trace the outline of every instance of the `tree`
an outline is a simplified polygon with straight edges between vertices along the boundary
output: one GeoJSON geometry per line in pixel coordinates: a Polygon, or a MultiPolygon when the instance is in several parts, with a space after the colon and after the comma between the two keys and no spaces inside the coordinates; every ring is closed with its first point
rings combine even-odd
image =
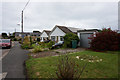
{"type": "Polygon", "coordinates": [[[8,37],[7,34],[8,33],[2,33],[2,37],[4,38],[8,37]]]}
{"type": "Polygon", "coordinates": [[[63,37],[64,39],[64,45],[62,46],[71,48],[72,46],[72,40],[77,40],[78,43],[79,39],[77,35],[73,33],[68,33],[63,37]]]}
{"type": "Polygon", "coordinates": [[[24,38],[23,45],[27,45],[30,46],[30,38],[27,36],[24,38]]]}
{"type": "Polygon", "coordinates": [[[100,32],[96,34],[96,37],[91,36],[93,37],[89,38],[91,39],[90,46],[91,49],[97,51],[102,51],[111,50],[111,51],[115,50],[119,50],[119,36],[117,32],[113,31],[109,28],[108,29],[104,29],[100,32]]]}

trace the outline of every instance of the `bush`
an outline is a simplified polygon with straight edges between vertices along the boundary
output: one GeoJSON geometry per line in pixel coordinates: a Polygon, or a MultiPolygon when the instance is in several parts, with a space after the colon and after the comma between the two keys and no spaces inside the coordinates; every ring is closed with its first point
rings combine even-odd
{"type": "Polygon", "coordinates": [[[29,37],[26,36],[24,39],[21,47],[24,49],[28,49],[32,48],[31,45],[29,38],[29,37]]]}
{"type": "Polygon", "coordinates": [[[53,41],[49,41],[51,42],[47,43],[48,48],[51,49],[52,47],[53,44],[54,46],[55,42],[53,41]]]}
{"type": "Polygon", "coordinates": [[[79,39],[77,35],[73,33],[68,33],[63,37],[64,39],[64,45],[63,45],[66,49],[67,47],[71,48],[72,46],[72,40],[77,40],[78,43],[79,39]]]}
{"type": "Polygon", "coordinates": [[[81,70],[79,66],[75,61],[75,60],[70,58],[70,56],[69,58],[67,54],[65,57],[64,55],[61,59],[60,57],[57,67],[57,69],[56,74],[58,79],[63,80],[73,80],[74,78],[79,79],[80,79],[81,76],[87,64],[86,64],[81,70]]]}
{"type": "Polygon", "coordinates": [[[43,48],[47,47],[46,46],[46,43],[44,42],[39,42],[38,44],[43,48]]]}
{"type": "Polygon", "coordinates": [[[108,50],[112,51],[119,50],[119,37],[117,32],[113,31],[109,28],[107,29],[103,29],[101,32],[97,33],[96,32],[96,37],[91,36],[90,40],[91,38],[90,47],[91,49],[97,51],[104,51],[108,50]]]}
{"type": "Polygon", "coordinates": [[[38,46],[34,46],[34,48],[32,52],[37,53],[38,52],[42,52],[44,50],[40,47],[42,46],[36,45],[38,46]]]}
{"type": "Polygon", "coordinates": [[[20,46],[24,49],[30,49],[33,48],[29,45],[22,45],[20,46]]]}
{"type": "Polygon", "coordinates": [[[14,38],[13,41],[17,41],[17,38],[14,38]]]}
{"type": "Polygon", "coordinates": [[[39,46],[40,45],[46,44],[43,42],[38,42],[39,46]]]}

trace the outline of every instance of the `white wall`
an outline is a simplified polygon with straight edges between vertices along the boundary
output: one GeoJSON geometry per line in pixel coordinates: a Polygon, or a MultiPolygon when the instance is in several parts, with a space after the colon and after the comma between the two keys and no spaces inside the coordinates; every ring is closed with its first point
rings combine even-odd
{"type": "Polygon", "coordinates": [[[45,33],[47,32],[43,32],[40,37],[47,37],[49,36],[45,33]]]}
{"type": "Polygon", "coordinates": [[[64,36],[65,34],[62,30],[57,27],[51,34],[50,36],[64,36]]]}
{"type": "Polygon", "coordinates": [[[56,42],[57,40],[57,35],[58,37],[58,41],[60,41],[60,36],[65,36],[66,33],[65,33],[60,29],[58,27],[50,34],[50,38],[51,40],[51,36],[56,36],[55,39],[56,42]]]}
{"type": "Polygon", "coordinates": [[[78,32],[77,31],[77,35],[80,40],[80,33],[78,32]]]}
{"type": "Polygon", "coordinates": [[[47,33],[45,32],[43,32],[40,37],[42,38],[41,42],[43,42],[43,37],[48,37],[47,33]]]}

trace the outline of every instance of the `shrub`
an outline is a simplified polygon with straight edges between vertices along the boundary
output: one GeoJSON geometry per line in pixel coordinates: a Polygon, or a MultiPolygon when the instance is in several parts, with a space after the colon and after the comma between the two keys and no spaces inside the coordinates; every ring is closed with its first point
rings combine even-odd
{"type": "Polygon", "coordinates": [[[44,50],[38,45],[36,46],[34,46],[34,48],[32,52],[37,53],[38,52],[42,52],[44,50]]]}
{"type": "Polygon", "coordinates": [[[43,48],[45,48],[46,44],[47,43],[41,42],[37,43],[43,48]]]}
{"type": "Polygon", "coordinates": [[[112,51],[120,49],[119,48],[119,44],[118,37],[119,39],[118,34],[118,33],[114,31],[113,31],[109,28],[107,29],[103,29],[101,32],[97,33],[96,32],[96,37],[91,36],[90,40],[91,38],[90,47],[91,49],[97,51],[102,51],[111,50],[112,51]]]}
{"type": "Polygon", "coordinates": [[[13,41],[17,41],[17,38],[14,38],[13,41]]]}
{"type": "Polygon", "coordinates": [[[38,42],[39,46],[40,45],[46,44],[43,42],[38,42]]]}
{"type": "Polygon", "coordinates": [[[77,35],[73,33],[68,33],[63,37],[64,39],[64,45],[62,46],[71,48],[72,46],[72,40],[77,40],[78,43],[79,39],[77,35]]]}
{"type": "Polygon", "coordinates": [[[30,41],[29,37],[26,36],[23,41],[23,45],[30,45],[30,41]]]}
{"type": "Polygon", "coordinates": [[[20,46],[24,49],[30,49],[33,48],[29,45],[22,45],[20,46]]]}
{"type": "Polygon", "coordinates": [[[80,79],[81,76],[86,66],[86,64],[82,69],[82,71],[79,66],[75,61],[75,60],[72,59],[66,55],[67,56],[62,56],[64,57],[60,58],[58,63],[57,68],[56,74],[58,79],[63,80],[70,80],[68,79],[73,80],[74,78],[79,79],[80,79]]]}
{"type": "Polygon", "coordinates": [[[52,47],[53,44],[54,46],[55,42],[53,41],[49,41],[51,42],[47,43],[48,48],[51,49],[52,47]]]}
{"type": "Polygon", "coordinates": [[[24,40],[21,47],[24,49],[28,49],[32,48],[30,42],[29,37],[26,36],[24,39],[24,40]]]}

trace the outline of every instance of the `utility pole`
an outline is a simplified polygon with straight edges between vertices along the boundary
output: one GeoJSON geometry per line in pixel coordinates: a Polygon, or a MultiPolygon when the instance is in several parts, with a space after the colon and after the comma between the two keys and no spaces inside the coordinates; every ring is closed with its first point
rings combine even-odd
{"type": "Polygon", "coordinates": [[[15,27],[15,31],[16,33],[16,29],[15,27]]]}
{"type": "Polygon", "coordinates": [[[22,13],[21,16],[22,14],[21,18],[22,17],[21,21],[21,25],[22,35],[21,33],[22,39],[22,44],[23,42],[24,37],[23,32],[23,11],[22,9],[22,13]]]}
{"type": "Polygon", "coordinates": [[[30,0],[28,0],[28,1],[22,11],[21,18],[21,25],[22,35],[21,33],[22,38],[22,42],[23,44],[24,37],[23,33],[24,35],[23,30],[23,12],[28,4],[30,0]]]}

